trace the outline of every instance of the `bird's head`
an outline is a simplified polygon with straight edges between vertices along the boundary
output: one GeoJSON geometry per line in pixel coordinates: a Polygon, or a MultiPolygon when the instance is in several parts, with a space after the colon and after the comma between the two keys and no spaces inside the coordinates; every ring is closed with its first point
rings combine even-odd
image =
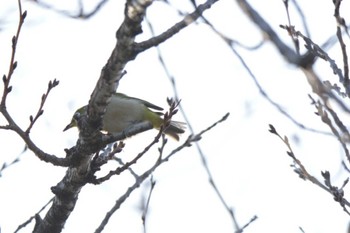
{"type": "Polygon", "coordinates": [[[79,118],[80,120],[81,115],[85,113],[87,108],[87,106],[85,106],[80,108],[74,113],[74,114],[72,118],[70,123],[65,127],[63,131],[65,131],[73,127],[77,127],[78,123],[79,118]]]}

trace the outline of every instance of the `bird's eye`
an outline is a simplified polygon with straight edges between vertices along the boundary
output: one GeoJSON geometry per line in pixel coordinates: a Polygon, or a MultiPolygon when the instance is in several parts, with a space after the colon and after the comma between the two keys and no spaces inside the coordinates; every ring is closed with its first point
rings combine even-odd
{"type": "Polygon", "coordinates": [[[74,120],[78,121],[80,119],[81,115],[81,113],[80,112],[76,112],[73,117],[74,120]]]}

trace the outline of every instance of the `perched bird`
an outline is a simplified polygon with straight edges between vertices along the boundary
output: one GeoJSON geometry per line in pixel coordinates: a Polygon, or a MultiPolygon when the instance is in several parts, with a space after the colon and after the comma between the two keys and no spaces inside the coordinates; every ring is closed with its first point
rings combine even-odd
{"type": "MultiPolygon", "coordinates": [[[[144,100],[133,97],[130,97],[124,94],[120,93],[114,93],[112,96],[110,101],[106,108],[106,111],[103,117],[102,124],[102,130],[111,133],[119,133],[136,123],[146,121],[150,122],[153,126],[153,128],[159,129],[163,123],[162,112],[156,112],[151,110],[152,109],[160,111],[164,109],[144,100]]],[[[184,133],[185,123],[176,121],[171,121],[168,127],[163,132],[168,135],[177,140],[179,140],[179,134],[184,133]]],[[[87,105],[78,109],[75,113],[70,123],[65,127],[64,131],[77,126],[77,121],[74,116],[78,114],[83,114],[87,109],[87,105]]]]}

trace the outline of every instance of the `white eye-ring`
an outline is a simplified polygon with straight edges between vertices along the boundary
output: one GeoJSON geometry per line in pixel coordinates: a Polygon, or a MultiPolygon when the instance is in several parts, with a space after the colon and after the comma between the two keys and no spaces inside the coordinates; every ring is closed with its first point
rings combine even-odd
{"type": "Polygon", "coordinates": [[[74,120],[78,121],[80,119],[81,115],[81,113],[80,112],[76,112],[73,117],[74,120]]]}

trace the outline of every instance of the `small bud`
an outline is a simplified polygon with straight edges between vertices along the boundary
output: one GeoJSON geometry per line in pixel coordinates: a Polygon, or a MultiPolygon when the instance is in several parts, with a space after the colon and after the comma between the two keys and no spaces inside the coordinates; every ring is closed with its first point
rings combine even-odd
{"type": "Polygon", "coordinates": [[[170,107],[174,101],[173,102],[173,98],[171,98],[167,97],[167,102],[170,107]]]}
{"type": "Polygon", "coordinates": [[[57,86],[59,83],[59,81],[55,79],[53,81],[53,87],[57,86]]]}
{"type": "Polygon", "coordinates": [[[326,172],[321,171],[321,174],[326,180],[330,180],[330,175],[329,171],[324,171],[326,172]]]}
{"type": "Polygon", "coordinates": [[[13,49],[16,43],[16,36],[13,36],[12,39],[12,47],[13,49]]]}
{"type": "Polygon", "coordinates": [[[22,20],[24,20],[25,19],[27,15],[27,11],[24,11],[22,15],[22,20]]]}
{"type": "Polygon", "coordinates": [[[49,81],[48,86],[49,89],[51,89],[55,87],[59,84],[59,80],[58,82],[55,78],[53,81],[49,81]]]}
{"type": "Polygon", "coordinates": [[[17,62],[16,60],[13,64],[13,70],[15,70],[17,66],[17,62]]]}
{"type": "Polygon", "coordinates": [[[277,134],[277,132],[273,125],[271,124],[269,124],[269,128],[270,126],[269,132],[274,133],[272,134],[277,134]]]}

